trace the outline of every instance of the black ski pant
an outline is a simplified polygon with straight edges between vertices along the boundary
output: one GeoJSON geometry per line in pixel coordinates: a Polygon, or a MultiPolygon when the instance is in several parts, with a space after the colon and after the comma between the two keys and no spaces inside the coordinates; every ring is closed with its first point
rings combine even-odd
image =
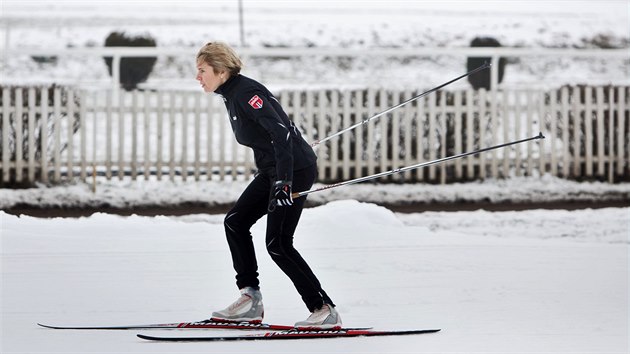
{"type": "MultiPolygon", "coordinates": [[[[225,217],[224,225],[236,275],[236,283],[239,289],[246,287],[259,288],[258,269],[256,257],[250,229],[260,218],[267,214],[266,244],[268,253],[278,266],[291,280],[311,313],[325,303],[335,305],[322,288],[317,278],[307,263],[293,246],[293,237],[307,197],[295,198],[293,206],[276,206],[272,213],[268,211],[269,202],[273,184],[275,180],[268,175],[260,172],[251,182],[225,217]]],[[[294,172],[292,186],[293,192],[300,192],[311,188],[317,176],[317,166],[313,166],[294,172]]]]}

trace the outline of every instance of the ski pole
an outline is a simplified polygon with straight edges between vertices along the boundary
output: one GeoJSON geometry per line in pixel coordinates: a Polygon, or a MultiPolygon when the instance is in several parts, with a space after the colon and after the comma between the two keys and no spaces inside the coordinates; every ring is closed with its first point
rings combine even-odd
{"type": "Polygon", "coordinates": [[[339,131],[331,135],[320,140],[317,140],[311,143],[311,147],[314,147],[346,132],[354,129],[362,125],[366,124],[370,121],[381,116],[391,112],[409,103],[427,95],[440,89],[456,81],[485,69],[491,67],[490,63],[486,61],[483,65],[473,70],[447,82],[422,93],[407,100],[401,103],[391,107],[379,113],[349,127],[339,131]]]}
{"type": "Polygon", "coordinates": [[[540,131],[539,135],[533,137],[494,146],[480,149],[478,150],[450,156],[409,166],[395,169],[367,176],[341,182],[301,192],[292,193],[292,198],[298,198],[313,193],[346,185],[350,185],[391,175],[436,164],[439,164],[448,161],[482,153],[489,151],[538,139],[545,139],[544,135],[540,131]]]}

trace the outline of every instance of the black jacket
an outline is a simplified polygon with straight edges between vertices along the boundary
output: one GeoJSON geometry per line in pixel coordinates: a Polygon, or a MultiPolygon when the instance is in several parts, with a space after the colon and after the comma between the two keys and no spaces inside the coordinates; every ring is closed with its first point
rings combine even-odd
{"type": "Polygon", "coordinates": [[[293,170],[299,170],[315,164],[317,158],[312,148],[304,139],[296,127],[283,110],[278,101],[269,91],[266,87],[254,80],[239,74],[230,78],[214,92],[223,97],[228,112],[231,125],[238,143],[253,149],[256,165],[260,172],[270,175],[275,180],[293,181],[293,170]]]}

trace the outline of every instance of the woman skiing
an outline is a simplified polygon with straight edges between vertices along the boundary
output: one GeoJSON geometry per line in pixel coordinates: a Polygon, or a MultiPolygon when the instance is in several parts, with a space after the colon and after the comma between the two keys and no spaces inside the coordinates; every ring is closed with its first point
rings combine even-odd
{"type": "Polygon", "coordinates": [[[228,307],[212,314],[212,320],[243,322],[262,322],[264,311],[259,284],[257,263],[250,228],[261,218],[267,214],[266,243],[268,252],[273,260],[291,280],[311,313],[307,319],[294,325],[299,328],[316,328],[327,329],[341,327],[342,322],[333,302],[323,289],[314,273],[293,245],[293,237],[307,197],[292,199],[292,191],[308,190],[317,178],[316,155],[281,107],[278,101],[266,87],[254,80],[240,74],[243,63],[231,47],[221,42],[210,42],[202,47],[197,54],[197,79],[205,92],[214,92],[222,96],[229,115],[229,120],[237,142],[253,150],[258,173],[226,215],[224,225],[236,275],[236,280],[241,296],[228,307]]]}

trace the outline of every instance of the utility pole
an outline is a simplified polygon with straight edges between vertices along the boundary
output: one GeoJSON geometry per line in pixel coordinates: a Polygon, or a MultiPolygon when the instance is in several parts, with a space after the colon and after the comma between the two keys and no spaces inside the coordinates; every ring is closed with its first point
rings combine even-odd
{"type": "Polygon", "coordinates": [[[240,37],[240,41],[241,47],[246,47],[244,30],[243,9],[243,0],[239,0],[238,2],[239,6],[238,8],[239,12],[239,21],[240,37]]]}

